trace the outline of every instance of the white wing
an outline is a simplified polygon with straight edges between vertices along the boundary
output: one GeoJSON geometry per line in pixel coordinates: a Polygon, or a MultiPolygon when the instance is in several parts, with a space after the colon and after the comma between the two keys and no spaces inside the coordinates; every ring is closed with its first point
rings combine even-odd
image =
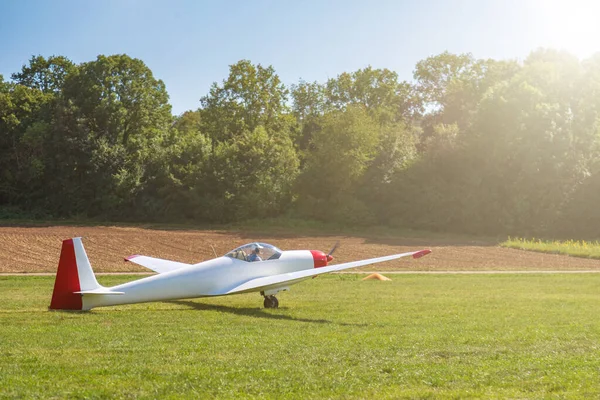
{"type": "Polygon", "coordinates": [[[430,253],[430,250],[422,250],[411,252],[381,257],[351,262],[324,267],[270,276],[253,279],[230,289],[214,294],[219,295],[276,289],[293,284],[317,275],[338,271],[351,268],[355,268],[363,266],[392,260],[404,257],[411,256],[414,258],[419,258],[430,253]]]}
{"type": "Polygon", "coordinates": [[[163,273],[168,272],[185,267],[190,266],[190,264],[183,263],[145,256],[137,255],[126,257],[125,260],[145,267],[159,273],[163,273]]]}

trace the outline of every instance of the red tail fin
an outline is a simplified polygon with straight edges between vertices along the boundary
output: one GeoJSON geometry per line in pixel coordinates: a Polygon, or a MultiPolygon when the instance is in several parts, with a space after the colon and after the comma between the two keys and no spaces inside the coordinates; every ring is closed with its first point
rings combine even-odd
{"type": "Polygon", "coordinates": [[[63,240],[62,248],[50,307],[50,309],[82,310],[82,298],[80,294],[74,292],[80,291],[80,284],[73,239],[63,240]]]}

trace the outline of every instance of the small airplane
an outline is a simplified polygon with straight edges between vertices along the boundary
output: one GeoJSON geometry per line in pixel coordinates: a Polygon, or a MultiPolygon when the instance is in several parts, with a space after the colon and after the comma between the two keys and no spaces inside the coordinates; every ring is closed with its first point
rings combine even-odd
{"type": "Polygon", "coordinates": [[[221,296],[259,291],[264,298],[264,308],[278,308],[279,302],[275,296],[278,292],[289,290],[289,286],[321,274],[383,262],[409,256],[419,258],[431,253],[429,249],[328,266],[339,243],[334,246],[328,254],[315,250],[297,250],[283,251],[269,244],[256,242],[241,246],[220,257],[195,264],[189,264],[138,255],[128,256],[125,260],[149,268],[159,274],[111,287],[105,287],[98,284],[80,237],[63,241],[50,309],[71,310],[89,310],[96,307],[159,301],[216,296],[221,296]]]}

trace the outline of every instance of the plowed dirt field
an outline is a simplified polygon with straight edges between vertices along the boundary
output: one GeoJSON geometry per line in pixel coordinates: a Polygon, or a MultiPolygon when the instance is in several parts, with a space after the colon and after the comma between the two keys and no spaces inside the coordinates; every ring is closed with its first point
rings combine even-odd
{"type": "Polygon", "coordinates": [[[215,257],[211,245],[219,256],[244,243],[258,241],[270,243],[284,250],[301,249],[329,250],[338,239],[342,244],[336,252],[334,263],[338,263],[428,248],[432,249],[433,253],[419,260],[403,259],[366,267],[361,270],[394,271],[563,271],[589,270],[600,271],[600,260],[594,260],[500,248],[492,243],[473,241],[456,241],[437,239],[385,238],[333,235],[312,236],[296,234],[261,234],[239,231],[189,230],[163,230],[132,227],[100,227],[55,226],[51,227],[0,227],[0,273],[31,273],[56,271],[62,240],[71,237],[81,236],[85,247],[95,272],[148,272],[142,267],[122,261],[125,256],[140,254],[189,263],[194,263],[215,257]]]}

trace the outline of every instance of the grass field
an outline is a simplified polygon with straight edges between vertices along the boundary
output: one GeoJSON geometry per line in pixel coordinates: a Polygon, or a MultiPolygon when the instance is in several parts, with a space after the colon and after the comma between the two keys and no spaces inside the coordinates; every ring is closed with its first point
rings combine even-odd
{"type": "MultiPolygon", "coordinates": [[[[0,277],[0,397],[5,398],[373,398],[600,398],[600,274],[552,274],[506,275],[408,275],[393,277],[393,282],[361,281],[358,275],[323,276],[294,286],[291,292],[280,295],[280,310],[260,309],[261,299],[258,294],[113,307],[84,313],[47,311],[53,283],[53,277],[0,277]]],[[[112,285],[130,278],[119,276],[103,276],[100,283],[112,285]]]]}
{"type": "Polygon", "coordinates": [[[504,247],[553,254],[559,254],[585,258],[600,259],[600,242],[581,241],[576,240],[558,241],[536,239],[514,238],[509,237],[510,238],[500,245],[504,247]]]}

